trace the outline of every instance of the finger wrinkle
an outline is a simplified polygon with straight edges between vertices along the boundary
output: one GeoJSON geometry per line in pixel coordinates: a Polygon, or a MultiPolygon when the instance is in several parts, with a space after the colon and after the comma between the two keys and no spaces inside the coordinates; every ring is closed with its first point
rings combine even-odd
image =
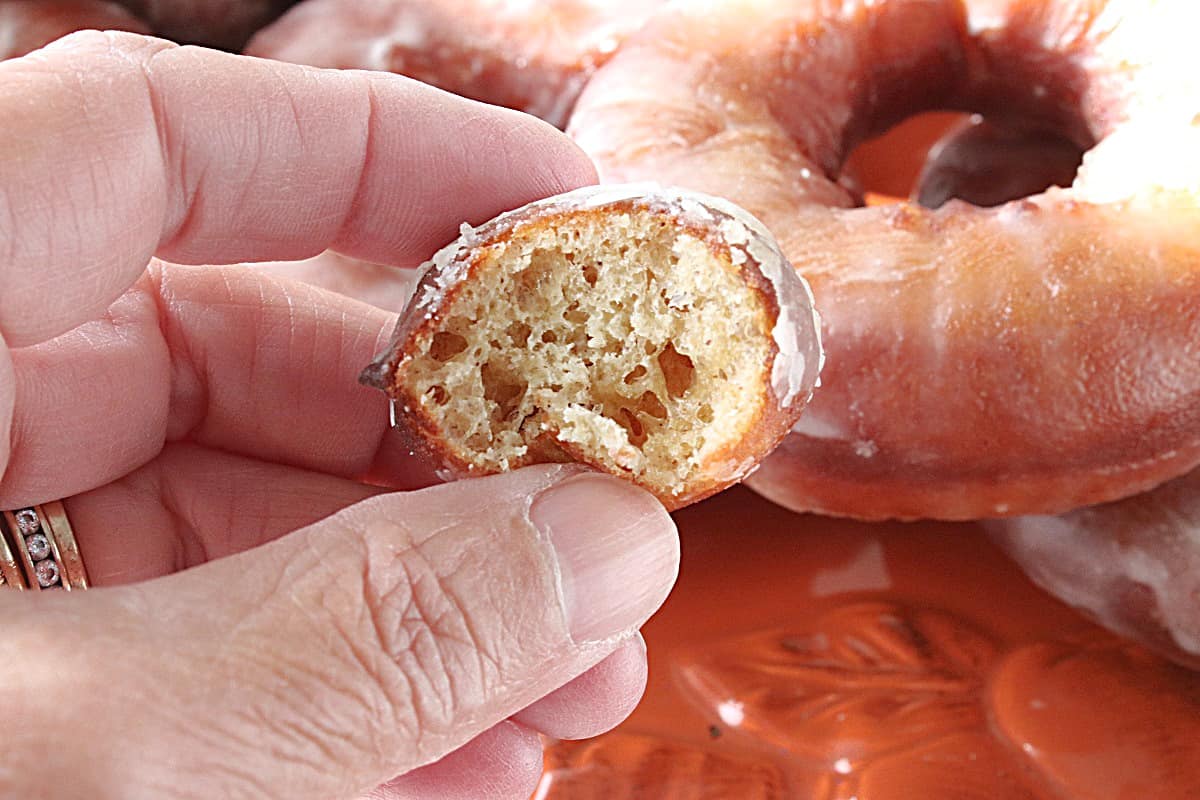
{"type": "MultiPolygon", "coordinates": [[[[16,232],[18,227],[10,191],[6,185],[0,182],[0,249],[0,266],[14,263],[16,254],[16,232]]],[[[0,320],[0,330],[4,321],[0,320]]]]}
{"type": "Polygon", "coordinates": [[[300,658],[286,671],[315,683],[311,696],[327,696],[326,706],[354,721],[352,730],[347,730],[343,721],[337,741],[350,741],[359,755],[376,754],[381,765],[395,758],[395,750],[418,732],[411,714],[412,688],[387,655],[382,640],[374,639],[361,611],[361,588],[354,586],[354,566],[364,570],[369,559],[362,541],[352,536],[329,538],[303,534],[303,547],[292,556],[282,573],[286,578],[273,596],[289,604],[292,626],[307,631],[305,638],[316,643],[309,651],[324,658],[300,658]],[[327,702],[329,689],[351,702],[349,706],[327,702]]]}
{"type": "MultiPolygon", "coordinates": [[[[168,441],[186,440],[203,427],[207,410],[210,405],[207,380],[203,377],[207,373],[203,351],[190,336],[182,335],[178,323],[179,318],[178,307],[182,302],[171,285],[170,272],[163,262],[155,260],[148,271],[148,279],[156,288],[150,295],[155,303],[159,329],[171,356],[169,398],[170,411],[166,436],[168,441]]],[[[226,296],[231,299],[231,290],[226,280],[226,296]]]]}
{"type": "MultiPolygon", "coordinates": [[[[176,560],[172,573],[211,561],[206,538],[200,534],[197,510],[193,507],[199,495],[189,492],[181,492],[178,482],[165,478],[162,466],[169,463],[169,457],[155,462],[155,469],[146,470],[152,489],[162,508],[167,512],[174,531],[172,541],[176,542],[176,560]],[[185,496],[191,496],[192,504],[185,503],[185,496]]],[[[232,504],[226,507],[226,525],[240,524],[232,504]]]]}
{"type": "Polygon", "coordinates": [[[382,400],[356,382],[358,368],[372,356],[382,327],[373,323],[382,315],[376,309],[308,287],[254,272],[232,268],[193,268],[174,266],[166,271],[187,278],[187,293],[195,300],[209,298],[205,286],[219,285],[225,289],[223,301],[181,303],[177,298],[171,337],[177,351],[187,347],[195,377],[180,369],[184,390],[195,381],[206,383],[204,397],[190,397],[176,390],[174,407],[186,415],[170,429],[173,438],[185,438],[228,451],[244,452],[248,441],[255,441],[254,456],[356,478],[368,472],[388,428],[382,400]],[[225,352],[208,352],[222,341],[225,352]],[[362,414],[365,407],[378,408],[376,413],[362,414]]]}
{"type": "Polygon", "coordinates": [[[138,63],[144,83],[154,128],[154,133],[158,140],[159,145],[160,161],[164,168],[171,162],[170,154],[175,152],[171,127],[166,124],[166,113],[163,98],[158,85],[153,76],[157,62],[163,54],[172,48],[163,48],[151,54],[150,58],[142,62],[138,63]]]}
{"type": "Polygon", "coordinates": [[[180,48],[161,59],[154,76],[164,97],[167,116],[163,123],[181,140],[168,155],[174,173],[182,154],[178,147],[187,147],[193,159],[203,158],[211,180],[191,198],[190,223],[182,228],[182,217],[175,217],[160,252],[174,260],[193,263],[304,257],[318,253],[332,238],[346,211],[363,157],[357,146],[359,121],[364,115],[365,99],[355,80],[344,73],[215,54],[192,48],[180,48]],[[192,76],[202,70],[210,77],[209,86],[199,87],[192,76]]]}
{"type": "Polygon", "coordinates": [[[166,250],[192,228],[197,209],[196,198],[202,195],[208,165],[202,161],[193,172],[190,148],[185,146],[186,136],[176,136],[174,126],[170,124],[169,105],[164,96],[163,84],[157,79],[157,70],[168,55],[179,48],[173,46],[153,53],[147,60],[134,62],[139,68],[145,87],[152,116],[154,132],[159,144],[160,163],[164,171],[163,184],[167,189],[164,199],[165,218],[156,249],[166,250]],[[168,179],[172,173],[177,177],[175,181],[168,179]]]}
{"type": "Polygon", "coordinates": [[[366,98],[366,107],[361,148],[362,156],[359,162],[357,175],[354,181],[354,186],[333,239],[335,243],[344,241],[348,228],[354,219],[356,209],[360,208],[367,188],[367,179],[374,163],[373,155],[376,142],[376,129],[379,124],[378,99],[373,83],[357,72],[358,83],[362,85],[366,98]]]}
{"type": "Polygon", "coordinates": [[[197,199],[205,194],[209,167],[203,160],[193,167],[194,159],[190,158],[190,150],[184,148],[177,157],[178,165],[175,173],[179,176],[178,187],[172,192],[181,195],[177,201],[168,203],[168,208],[177,209],[169,214],[169,218],[177,218],[177,222],[169,223],[159,241],[157,251],[167,253],[176,249],[181,242],[193,238],[194,232],[201,227],[200,205],[197,199]]]}
{"type": "Polygon", "coordinates": [[[393,553],[384,565],[377,556],[370,559],[364,574],[363,607],[382,652],[388,655],[406,681],[413,684],[412,701],[413,728],[425,734],[443,735],[449,733],[457,712],[468,706],[461,701],[482,690],[486,682],[483,675],[469,668],[460,669],[462,659],[454,658],[449,651],[456,648],[456,631],[464,617],[462,606],[447,588],[439,573],[443,565],[431,563],[417,547],[406,553],[393,553]],[[463,684],[472,688],[464,693],[463,684]]]}
{"type": "Polygon", "coordinates": [[[0,486],[4,486],[4,480],[7,475],[10,464],[11,454],[15,452],[17,432],[14,422],[15,408],[15,377],[11,354],[4,340],[2,333],[0,333],[0,444],[5,445],[0,447],[0,486]]]}
{"type": "MultiPolygon", "coordinates": [[[[8,217],[12,228],[0,301],[0,317],[11,345],[22,346],[42,342],[98,315],[133,281],[148,261],[159,221],[153,207],[154,190],[163,185],[163,168],[140,124],[151,115],[144,86],[116,34],[93,32],[73,34],[30,57],[0,65],[8,91],[0,100],[5,118],[5,161],[1,167],[8,217]],[[51,169],[55,180],[45,179],[51,169]]],[[[145,44],[156,41],[130,35],[127,39],[145,44]]]]}
{"type": "Polygon", "coordinates": [[[133,491],[155,499],[166,514],[167,530],[162,531],[163,538],[172,544],[174,563],[169,567],[172,573],[209,561],[209,555],[204,537],[200,536],[192,515],[182,508],[176,481],[171,480],[162,467],[167,462],[161,457],[157,460],[117,482],[133,491]]]}

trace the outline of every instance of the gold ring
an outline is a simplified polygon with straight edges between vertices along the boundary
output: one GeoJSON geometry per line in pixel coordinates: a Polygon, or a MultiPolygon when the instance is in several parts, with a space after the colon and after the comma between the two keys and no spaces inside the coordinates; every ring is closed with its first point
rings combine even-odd
{"type": "Polygon", "coordinates": [[[27,589],[18,558],[14,554],[8,542],[8,536],[0,536],[0,577],[3,581],[3,588],[9,588],[19,590],[27,589]]]}
{"type": "Polygon", "coordinates": [[[5,535],[0,542],[0,576],[5,587],[43,591],[64,589],[68,591],[88,589],[88,579],[77,544],[63,505],[59,500],[39,505],[2,512],[5,535]]]}

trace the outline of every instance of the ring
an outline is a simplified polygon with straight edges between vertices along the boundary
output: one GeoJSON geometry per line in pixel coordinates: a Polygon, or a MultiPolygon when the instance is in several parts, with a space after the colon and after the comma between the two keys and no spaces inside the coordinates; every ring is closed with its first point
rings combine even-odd
{"type": "Polygon", "coordinates": [[[63,505],[59,500],[44,504],[2,512],[3,523],[0,527],[4,535],[0,537],[0,587],[43,591],[64,589],[68,591],[87,589],[89,584],[79,549],[63,505]]]}

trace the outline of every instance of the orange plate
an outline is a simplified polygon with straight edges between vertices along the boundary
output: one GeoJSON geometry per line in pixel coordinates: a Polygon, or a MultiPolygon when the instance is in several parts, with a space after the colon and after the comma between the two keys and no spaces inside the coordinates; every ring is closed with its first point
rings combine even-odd
{"type": "Polygon", "coordinates": [[[684,548],[680,584],[646,630],[652,670],[646,698],[630,719],[613,733],[588,741],[555,743],[549,748],[539,798],[543,800],[766,798],[833,800],[1068,798],[1103,800],[1200,797],[1200,674],[1188,672],[1103,631],[1035,588],[973,525],[874,525],[791,514],[739,488],[677,514],[684,548]]]}

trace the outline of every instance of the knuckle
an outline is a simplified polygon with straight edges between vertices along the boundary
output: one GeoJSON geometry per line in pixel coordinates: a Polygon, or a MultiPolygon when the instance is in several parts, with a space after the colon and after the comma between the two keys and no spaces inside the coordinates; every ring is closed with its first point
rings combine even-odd
{"type": "Polygon", "coordinates": [[[150,38],[139,34],[121,31],[82,30],[68,34],[50,45],[49,49],[82,52],[90,55],[105,56],[126,61],[131,57],[143,52],[154,52],[176,46],[164,40],[150,38]]]}
{"type": "Polygon", "coordinates": [[[489,659],[483,642],[476,636],[468,608],[453,588],[443,565],[427,557],[420,547],[393,554],[381,553],[370,559],[370,568],[364,573],[363,604],[375,640],[403,680],[414,722],[424,731],[443,729],[451,723],[460,709],[485,690],[490,680],[489,659]]]}
{"type": "Polygon", "coordinates": [[[499,670],[487,637],[479,635],[469,602],[458,589],[456,560],[432,556],[425,545],[396,548],[394,543],[408,537],[373,530],[359,536],[358,614],[342,620],[343,636],[348,651],[381,692],[390,728],[408,731],[408,735],[436,733],[448,729],[460,712],[484,695],[499,681],[499,670]]]}
{"type": "Polygon", "coordinates": [[[397,759],[416,762],[432,753],[464,717],[506,684],[498,651],[494,609],[481,599],[471,560],[482,556],[460,550],[454,530],[414,545],[401,523],[382,530],[377,524],[336,529],[321,525],[302,535],[303,546],[279,550],[284,559],[270,584],[255,590],[256,601],[245,603],[248,617],[238,622],[236,636],[224,646],[230,669],[242,669],[243,700],[227,708],[230,725],[260,734],[259,746],[300,770],[320,770],[321,765],[353,758],[359,764],[395,766],[397,759]],[[257,668],[246,674],[247,658],[257,668]]]}
{"type": "Polygon", "coordinates": [[[69,33],[55,41],[51,46],[56,49],[90,49],[107,50],[114,41],[110,33],[97,30],[88,29],[69,33]]]}

